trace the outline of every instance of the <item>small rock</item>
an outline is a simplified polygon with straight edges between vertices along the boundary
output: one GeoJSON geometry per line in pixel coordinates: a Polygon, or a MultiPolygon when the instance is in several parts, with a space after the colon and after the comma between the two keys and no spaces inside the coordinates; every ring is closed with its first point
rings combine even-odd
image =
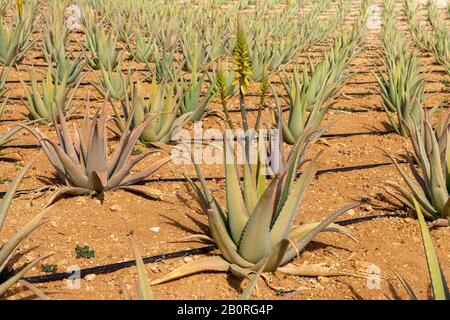
{"type": "Polygon", "coordinates": [[[121,210],[121,207],[119,205],[115,204],[113,205],[109,207],[111,208],[109,208],[112,212],[116,212],[121,210]]]}
{"type": "Polygon", "coordinates": [[[415,220],[411,218],[408,217],[404,219],[404,222],[407,223],[415,223],[415,220]]]}
{"type": "Polygon", "coordinates": [[[152,227],[149,229],[153,232],[158,233],[160,231],[160,227],[152,227]]]}
{"type": "Polygon", "coordinates": [[[87,281],[93,281],[96,277],[96,275],[94,274],[90,274],[86,276],[85,279],[87,281]]]}
{"type": "Polygon", "coordinates": [[[351,210],[347,211],[347,214],[351,216],[354,216],[355,215],[355,211],[353,209],[349,209],[351,210]]]}
{"type": "Polygon", "coordinates": [[[185,263],[189,263],[193,261],[194,260],[190,257],[184,257],[184,259],[183,259],[185,263]]]}
{"type": "Polygon", "coordinates": [[[374,211],[373,210],[372,206],[368,204],[365,204],[360,207],[365,211],[368,212],[374,211]]]}
{"type": "Polygon", "coordinates": [[[50,223],[50,227],[51,226],[55,228],[59,227],[58,226],[56,222],[55,221],[51,221],[50,223]]]}

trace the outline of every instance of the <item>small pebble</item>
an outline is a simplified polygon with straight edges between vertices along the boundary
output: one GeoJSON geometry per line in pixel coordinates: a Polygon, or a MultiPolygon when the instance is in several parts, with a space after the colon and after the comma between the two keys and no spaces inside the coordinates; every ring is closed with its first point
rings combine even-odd
{"type": "Polygon", "coordinates": [[[109,207],[111,208],[109,208],[112,212],[116,212],[121,210],[121,207],[119,205],[115,204],[113,205],[109,207]]]}
{"type": "Polygon", "coordinates": [[[185,263],[189,263],[193,261],[193,258],[189,257],[184,257],[184,259],[183,259],[185,263]]]}
{"type": "Polygon", "coordinates": [[[96,275],[94,274],[90,274],[86,276],[85,279],[87,281],[93,281],[96,277],[96,275]]]}

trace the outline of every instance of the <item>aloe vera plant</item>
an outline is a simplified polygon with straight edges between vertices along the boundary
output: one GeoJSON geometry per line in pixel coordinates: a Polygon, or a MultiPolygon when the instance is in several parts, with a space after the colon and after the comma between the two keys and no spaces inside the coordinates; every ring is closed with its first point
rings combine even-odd
{"type": "Polygon", "coordinates": [[[441,30],[445,28],[445,23],[444,25],[440,19],[439,20],[438,8],[433,0],[427,2],[427,14],[428,20],[432,26],[434,30],[441,30]]]}
{"type": "Polygon", "coordinates": [[[191,121],[199,121],[204,114],[208,104],[212,97],[213,92],[213,88],[211,85],[202,98],[202,86],[204,82],[204,78],[200,75],[196,73],[192,73],[189,80],[181,79],[180,84],[176,87],[177,91],[181,92],[181,103],[180,110],[181,114],[192,113],[192,116],[190,117],[191,121]]]}
{"type": "Polygon", "coordinates": [[[384,17],[385,25],[383,33],[383,45],[386,58],[384,64],[386,76],[379,70],[377,75],[375,75],[379,84],[379,88],[385,110],[390,124],[397,133],[407,136],[409,130],[407,126],[411,117],[417,123],[419,120],[421,107],[425,99],[424,78],[418,67],[418,56],[415,52],[411,52],[407,41],[400,37],[393,22],[390,17],[390,13],[386,13],[384,17]],[[398,121],[394,120],[396,116],[398,121]]]}
{"type": "Polygon", "coordinates": [[[69,128],[60,106],[59,105],[57,117],[54,121],[58,142],[53,141],[37,129],[29,130],[37,138],[50,162],[56,170],[59,177],[65,186],[58,191],[50,200],[50,204],[64,194],[76,195],[93,194],[103,194],[104,192],[121,189],[144,194],[151,197],[156,197],[144,187],[137,187],[136,185],[169,161],[171,157],[166,157],[154,163],[138,173],[130,173],[137,164],[150,155],[160,151],[158,150],[151,150],[132,159],[131,157],[136,141],[151,119],[146,119],[132,130],[130,128],[132,118],[127,122],[118,145],[110,161],[108,161],[108,152],[106,124],[107,120],[106,107],[101,107],[90,121],[86,110],[82,126],[76,126],[72,137],[69,132],[69,128]]]}
{"type": "Polygon", "coordinates": [[[14,65],[22,61],[28,51],[34,43],[31,37],[33,31],[31,28],[27,30],[26,21],[22,20],[15,21],[15,24],[10,24],[5,22],[4,18],[0,16],[0,65],[7,66],[14,65]]]}
{"type": "Polygon", "coordinates": [[[116,13],[113,17],[109,19],[111,24],[117,30],[118,40],[127,45],[135,35],[135,26],[137,17],[135,12],[123,11],[125,12],[120,12],[116,13]]]}
{"type": "Polygon", "coordinates": [[[114,35],[112,31],[107,31],[105,27],[100,26],[96,26],[91,30],[85,28],[86,40],[87,45],[83,49],[85,53],[84,55],[87,62],[94,70],[100,70],[102,67],[106,69],[110,68],[114,70],[119,63],[119,51],[117,48],[117,36],[114,35]],[[87,54],[88,51],[91,55],[87,54]]]}
{"type": "Polygon", "coordinates": [[[159,51],[157,50],[154,55],[154,66],[147,62],[146,61],[147,67],[150,72],[151,77],[156,79],[159,82],[175,81],[182,68],[183,68],[184,62],[183,62],[177,67],[174,62],[175,58],[175,50],[167,51],[163,48],[159,51]]]}
{"type": "Polygon", "coordinates": [[[84,62],[83,57],[80,53],[75,59],[69,57],[64,48],[62,48],[56,51],[56,56],[50,58],[52,59],[46,62],[52,67],[52,77],[54,82],[58,80],[61,82],[63,82],[65,78],[68,86],[76,86],[80,81],[82,77],[82,71],[84,67],[84,62]]]}
{"type": "MultiPolygon", "coordinates": [[[[148,38],[143,35],[142,32],[137,32],[136,37],[136,42],[134,50],[130,50],[134,59],[138,62],[142,63],[149,64],[154,60],[155,52],[156,54],[157,48],[156,41],[151,39],[151,37],[148,38]]],[[[127,45],[131,48],[131,43],[127,45]]]]}
{"type": "Polygon", "coordinates": [[[436,37],[436,40],[433,47],[433,52],[436,59],[445,69],[448,75],[450,75],[450,35],[447,33],[442,33],[436,37]]]}
{"type": "Polygon", "coordinates": [[[290,80],[285,72],[283,82],[287,95],[285,99],[288,105],[289,117],[287,123],[280,113],[276,116],[281,119],[284,141],[290,144],[295,144],[304,131],[313,131],[318,130],[332,103],[325,104],[325,101],[335,96],[340,88],[343,87],[350,74],[347,68],[349,63],[358,52],[357,47],[361,40],[361,32],[362,24],[359,20],[354,26],[341,34],[334,45],[325,55],[324,59],[315,66],[310,62],[304,65],[301,77],[297,66],[294,67],[293,76],[290,80]]]}
{"type": "Polygon", "coordinates": [[[445,68],[446,72],[450,75],[450,36],[446,25],[444,20],[439,17],[438,13],[438,9],[434,1],[429,1],[427,5],[427,12],[428,20],[433,28],[434,34],[432,34],[432,39],[435,40],[431,42],[432,47],[432,51],[437,61],[445,68]]]}
{"type": "Polygon", "coordinates": [[[356,22],[351,28],[341,33],[336,42],[325,54],[324,59],[315,66],[310,62],[304,65],[301,80],[298,74],[298,67],[294,67],[294,78],[289,84],[287,80],[283,80],[285,88],[288,93],[289,100],[294,101],[301,101],[304,106],[303,108],[310,111],[315,106],[322,104],[328,99],[333,98],[351,75],[347,68],[348,65],[358,52],[358,45],[362,39],[361,34],[365,25],[363,20],[356,22]]]}
{"type": "MultiPolygon", "coordinates": [[[[450,300],[450,292],[437,255],[423,214],[422,215],[421,207],[417,201],[413,198],[414,205],[419,221],[419,225],[424,249],[427,263],[428,271],[431,282],[433,297],[436,300],[450,300]]],[[[409,284],[400,274],[396,273],[397,276],[412,299],[417,301],[417,297],[409,284]]]]}
{"type": "MultiPolygon", "coordinates": [[[[16,257],[15,252],[23,241],[25,239],[36,229],[45,222],[43,219],[46,211],[44,210],[32,219],[0,247],[0,274],[7,272],[8,263],[12,261],[16,257]]],[[[31,162],[21,170],[11,184],[0,204],[0,231],[4,224],[7,213],[17,188],[25,174],[32,164],[31,162]]],[[[41,261],[44,257],[36,259],[17,272],[8,277],[3,283],[0,283],[0,297],[4,295],[7,291],[10,288],[22,278],[24,274],[30,270],[41,261]]]]}
{"type": "Polygon", "coordinates": [[[67,28],[66,23],[64,16],[65,1],[52,0],[49,4],[50,14],[46,17],[44,26],[42,48],[45,57],[47,62],[52,60],[52,57],[55,57],[59,52],[67,47],[69,38],[70,30],[67,28]]]}
{"type": "Polygon", "coordinates": [[[93,83],[93,85],[97,90],[101,94],[105,97],[109,97],[117,101],[120,101],[126,98],[127,92],[129,88],[131,80],[130,75],[130,70],[128,74],[123,74],[121,70],[121,62],[118,65],[118,71],[113,71],[111,67],[109,67],[106,69],[101,65],[101,76],[96,75],[98,83],[93,83]]]}
{"type": "Polygon", "coordinates": [[[258,44],[254,46],[251,58],[251,63],[252,73],[251,78],[255,81],[261,81],[263,74],[265,69],[271,72],[277,69],[281,65],[283,61],[283,57],[277,49],[268,44],[264,43],[264,45],[258,44]]]}
{"type": "MultiPolygon", "coordinates": [[[[288,105],[289,116],[287,121],[284,119],[282,111],[276,114],[276,120],[281,123],[283,135],[284,141],[289,144],[295,145],[304,132],[310,132],[318,130],[332,103],[322,106],[326,97],[319,97],[320,100],[313,101],[308,101],[308,93],[311,88],[308,76],[308,70],[306,66],[302,76],[302,81],[300,81],[300,76],[297,67],[294,67],[293,77],[291,82],[283,81],[284,87],[288,94],[285,99],[288,105]]],[[[281,106],[279,105],[278,98],[275,100],[279,110],[281,110],[281,106]]]]}
{"type": "Polygon", "coordinates": [[[362,10],[358,20],[354,23],[352,27],[340,34],[332,48],[326,54],[323,61],[318,64],[315,68],[311,67],[312,72],[310,81],[308,83],[308,90],[305,97],[311,106],[318,101],[328,99],[334,97],[338,90],[344,85],[351,74],[347,67],[350,62],[356,55],[359,51],[358,46],[362,40],[362,35],[365,31],[367,17],[362,10]]]}
{"type": "Polygon", "coordinates": [[[403,187],[394,183],[387,184],[394,189],[393,195],[403,203],[414,210],[414,199],[416,199],[423,214],[427,219],[450,219],[450,199],[449,195],[450,189],[450,141],[448,136],[450,128],[450,115],[441,113],[438,123],[434,129],[432,126],[428,115],[422,112],[421,120],[418,124],[411,120],[409,133],[411,142],[414,150],[414,156],[419,165],[421,173],[415,168],[412,155],[408,154],[409,164],[410,169],[415,181],[409,177],[397,163],[392,156],[388,154],[394,163],[405,182],[412,193],[403,187]]]}
{"type": "Polygon", "coordinates": [[[64,113],[68,112],[72,106],[72,103],[81,80],[81,77],[72,89],[67,83],[67,74],[63,78],[61,82],[58,78],[53,81],[52,68],[50,65],[47,69],[47,75],[39,85],[34,68],[32,68],[30,72],[31,90],[20,77],[20,80],[27,97],[28,103],[25,105],[30,113],[31,118],[43,123],[50,123],[54,120],[54,116],[57,112],[57,105],[64,106],[63,114],[64,113]]]}
{"type": "Polygon", "coordinates": [[[410,0],[404,0],[403,5],[403,9],[415,43],[420,46],[424,46],[429,49],[429,44],[422,41],[429,41],[424,36],[430,33],[426,32],[422,32],[423,25],[421,23],[419,14],[419,6],[417,1],[413,0],[409,1],[410,0]]]}
{"type": "Polygon", "coordinates": [[[239,171],[230,142],[226,140],[224,144],[226,208],[222,207],[209,189],[198,165],[194,164],[201,184],[200,186],[189,180],[203,210],[207,213],[210,232],[210,236],[201,235],[188,237],[192,239],[196,237],[214,242],[219,248],[221,255],[203,258],[183,266],[152,282],[153,286],[185,276],[207,271],[233,272],[236,276],[247,277],[255,273],[279,271],[294,275],[315,276],[349,275],[351,273],[336,271],[318,266],[297,267],[290,263],[312,240],[321,231],[334,231],[353,237],[347,229],[332,223],[339,216],[360,204],[353,204],[337,211],[322,222],[293,227],[298,208],[307,188],[317,171],[317,157],[304,169],[302,174],[297,179],[297,170],[304,161],[306,149],[312,137],[304,135],[291,153],[286,163],[284,163],[282,154],[277,152],[275,161],[281,164],[279,170],[274,169],[275,175],[271,181],[267,181],[260,162],[256,165],[250,165],[247,160],[243,167],[243,180],[240,184],[239,171]]]}
{"type": "Polygon", "coordinates": [[[183,69],[188,72],[196,73],[200,71],[201,68],[205,66],[209,54],[206,50],[206,48],[202,41],[197,37],[187,34],[185,34],[181,42],[181,46],[185,61],[183,65],[183,69]]]}
{"type": "Polygon", "coordinates": [[[139,82],[133,87],[131,99],[126,98],[122,103],[123,120],[117,109],[113,105],[114,115],[113,119],[116,125],[112,130],[119,136],[123,135],[127,122],[130,122],[131,128],[139,127],[145,122],[145,124],[139,136],[139,141],[145,145],[158,147],[169,143],[176,132],[181,129],[191,120],[192,112],[179,115],[180,108],[179,97],[180,93],[175,94],[174,84],[159,83],[154,79],[151,84],[148,92],[149,94],[148,101],[146,101],[142,92],[142,88],[139,82]],[[149,121],[145,121],[146,117],[151,119],[149,121]]]}

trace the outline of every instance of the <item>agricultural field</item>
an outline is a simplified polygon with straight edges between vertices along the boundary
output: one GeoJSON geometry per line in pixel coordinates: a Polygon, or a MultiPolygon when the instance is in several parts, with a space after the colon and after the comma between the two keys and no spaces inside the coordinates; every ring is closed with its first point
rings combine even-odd
{"type": "Polygon", "coordinates": [[[0,0],[0,299],[60,299],[79,300],[156,299],[367,300],[450,299],[446,279],[450,279],[450,112],[450,5],[447,1],[393,0],[149,0],[127,1],[89,0],[0,0]]]}

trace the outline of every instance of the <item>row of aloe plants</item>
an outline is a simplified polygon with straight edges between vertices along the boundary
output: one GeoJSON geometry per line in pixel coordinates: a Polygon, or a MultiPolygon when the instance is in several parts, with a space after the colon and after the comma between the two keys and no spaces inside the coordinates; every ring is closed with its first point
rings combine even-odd
{"type": "MultiPolygon", "coordinates": [[[[238,276],[252,279],[242,295],[244,299],[250,296],[258,278],[268,272],[280,271],[289,274],[307,276],[325,276],[338,275],[365,276],[347,271],[336,271],[318,265],[299,267],[289,263],[319,232],[332,231],[354,238],[350,231],[332,223],[342,214],[360,204],[353,204],[340,209],[323,221],[292,229],[301,200],[317,169],[320,154],[307,164],[303,159],[309,146],[326,128],[319,130],[315,128],[306,128],[296,137],[295,146],[286,161],[282,149],[274,155],[282,165],[271,180],[267,180],[260,167],[246,163],[242,166],[235,163],[225,164],[226,188],[226,207],[222,207],[211,192],[202,174],[200,167],[196,166],[200,184],[190,183],[198,198],[201,207],[207,215],[210,228],[210,235],[199,235],[200,239],[214,242],[220,250],[221,255],[202,259],[178,269],[153,283],[157,284],[202,271],[229,271],[238,276]],[[296,176],[299,168],[303,169],[302,175],[296,176]]],[[[90,119],[86,114],[80,127],[76,126],[74,134],[70,134],[64,111],[66,100],[61,103],[55,100],[56,112],[50,114],[57,132],[58,141],[53,141],[36,129],[29,129],[38,140],[65,186],[52,197],[50,204],[63,194],[76,195],[107,192],[119,188],[154,196],[151,192],[135,185],[166,163],[168,158],[163,159],[139,173],[131,173],[132,168],[146,157],[158,151],[153,149],[133,159],[131,154],[135,144],[152,121],[163,116],[161,112],[147,113],[138,118],[140,99],[140,85],[136,84],[124,91],[127,97],[122,104],[124,114],[128,114],[124,122],[117,111],[115,122],[121,137],[112,159],[108,163],[107,144],[107,115],[105,106],[90,119]]],[[[327,88],[314,93],[311,101],[325,97],[330,98],[335,90],[330,87],[334,81],[342,83],[345,79],[342,72],[355,53],[366,16],[368,2],[364,2],[359,19],[353,28],[342,36],[320,65],[329,68],[321,82],[327,88]]],[[[241,104],[243,127],[250,125],[244,121],[246,114],[244,101],[249,79],[253,73],[250,50],[242,25],[240,24],[233,53],[234,67],[233,80],[238,88],[241,104]]],[[[149,105],[163,105],[174,98],[175,84],[169,85],[153,80],[149,105]]],[[[151,290],[139,254],[134,246],[141,282],[140,298],[151,298],[151,290]]],[[[442,180],[431,179],[423,182],[433,191],[431,202],[439,198],[438,206],[442,201],[442,180]]],[[[432,141],[431,146],[447,146],[448,118],[441,122],[437,144],[432,141]]],[[[425,154],[421,165],[426,168],[426,159],[437,168],[436,153],[440,152],[440,161],[447,158],[447,152],[433,150],[425,154]]],[[[422,194],[414,192],[426,213],[433,214],[425,201],[429,193],[428,189],[422,194]]],[[[225,84],[217,93],[226,97],[226,78],[217,76],[215,84],[225,84]]],[[[410,194],[402,192],[409,205],[414,201],[410,194]]],[[[16,279],[12,278],[5,283],[5,291],[16,279]]],[[[230,157],[230,146],[225,141],[224,148],[230,157]]],[[[426,131],[417,129],[416,139],[420,142],[419,134],[426,131]]],[[[431,137],[438,129],[432,129],[426,136],[431,137]]],[[[433,176],[437,173],[433,169],[431,173],[424,171],[424,178],[427,173],[433,176]]],[[[441,172],[448,177],[448,167],[441,172]]],[[[282,126],[280,112],[277,125],[282,126]]],[[[222,71],[217,74],[222,75],[230,72],[222,71]]],[[[40,221],[41,214],[33,222],[40,221]]],[[[6,201],[12,197],[13,189],[6,201]]],[[[51,70],[46,77],[51,78],[51,70]]]]}
{"type": "MultiPolygon", "coordinates": [[[[429,109],[425,109],[425,77],[419,69],[419,53],[411,50],[410,45],[398,29],[394,17],[395,1],[385,0],[384,5],[382,39],[385,61],[386,76],[380,69],[377,76],[384,107],[391,125],[396,131],[410,140],[414,152],[406,152],[410,173],[409,175],[391,154],[387,153],[403,179],[407,187],[395,183],[387,182],[387,192],[417,214],[431,283],[433,299],[441,300],[450,300],[449,289],[429,233],[426,220],[431,221],[431,226],[450,226],[450,146],[449,142],[450,118],[448,111],[439,109],[440,105],[429,109]],[[396,113],[398,121],[393,120],[396,113]]],[[[416,1],[404,1],[403,9],[414,44],[434,54],[438,61],[446,68],[445,56],[439,46],[445,47],[444,32],[435,37],[425,30],[419,14],[420,4],[416,1]]],[[[399,273],[395,273],[412,300],[418,298],[410,284],[399,273]]],[[[428,4],[428,16],[437,31],[436,6],[431,0],[428,4]]]]}
{"type": "Polygon", "coordinates": [[[428,2],[426,7],[427,19],[432,28],[432,32],[426,29],[427,25],[424,21],[421,21],[420,10],[422,8],[419,2],[414,0],[410,1],[404,0],[404,11],[412,36],[412,38],[417,46],[433,54],[437,61],[439,63],[445,68],[446,73],[450,75],[450,57],[449,36],[448,29],[445,24],[443,19],[438,14],[438,9],[436,3],[432,1],[428,2]]]}
{"type": "Polygon", "coordinates": [[[284,71],[285,80],[283,82],[287,95],[285,99],[287,104],[288,119],[287,123],[280,112],[276,116],[281,119],[284,141],[290,144],[295,144],[304,131],[314,130],[318,130],[329,109],[335,104],[331,100],[345,84],[347,80],[351,75],[348,68],[349,64],[358,53],[366,28],[368,2],[363,2],[359,17],[354,25],[347,30],[343,30],[338,37],[336,43],[326,52],[323,60],[315,65],[310,61],[303,66],[301,75],[296,65],[294,68],[291,80],[284,71]]]}
{"type": "MultiPolygon", "coordinates": [[[[426,98],[425,91],[425,76],[419,69],[419,54],[411,50],[409,42],[403,39],[401,34],[397,29],[394,14],[395,1],[385,0],[382,37],[387,76],[383,76],[383,72],[379,71],[379,82],[383,104],[392,126],[399,133],[410,139],[414,152],[408,154],[409,165],[413,178],[412,180],[389,154],[412,193],[398,184],[389,184],[394,190],[393,195],[410,208],[414,209],[414,198],[426,218],[432,220],[448,218],[450,214],[449,185],[450,177],[449,173],[450,165],[448,142],[448,132],[450,124],[448,111],[440,109],[440,105],[427,109],[424,104],[426,98]],[[415,161],[419,164],[421,173],[415,168],[415,161]],[[394,121],[393,113],[397,114],[398,122],[394,121]]],[[[403,8],[412,32],[412,38],[417,42],[424,39],[419,30],[420,25],[417,13],[417,3],[405,1],[403,8]]]]}
{"type": "Polygon", "coordinates": [[[382,99],[382,104],[387,115],[391,126],[397,133],[407,136],[409,132],[408,124],[411,117],[415,123],[419,123],[420,111],[425,100],[425,94],[424,75],[419,66],[419,56],[418,52],[411,49],[409,41],[403,37],[401,33],[398,29],[398,25],[394,15],[395,1],[391,0],[384,0],[382,40],[383,54],[384,58],[383,63],[383,69],[379,69],[376,75],[379,84],[380,92],[382,99]]]}
{"type": "MultiPolygon", "coordinates": [[[[72,102],[77,90],[83,78],[82,71],[85,63],[95,70],[101,70],[93,86],[104,96],[108,96],[117,101],[124,101],[130,81],[131,73],[125,74],[121,71],[123,57],[118,48],[118,36],[113,35],[116,24],[103,22],[107,19],[97,22],[95,12],[90,16],[92,7],[80,4],[85,14],[82,24],[87,41],[82,46],[82,53],[74,57],[67,53],[71,34],[64,20],[64,11],[68,2],[49,1],[50,15],[46,17],[43,32],[42,52],[49,66],[46,78],[39,83],[35,69],[29,69],[31,88],[22,83],[28,101],[26,105],[32,119],[48,123],[52,121],[52,113],[56,113],[55,100],[60,103],[67,99],[72,102]]],[[[281,27],[286,32],[286,25],[280,27],[283,21],[277,20],[263,32],[251,31],[256,35],[252,42],[252,69],[257,71],[252,74],[253,79],[261,78],[264,69],[271,73],[294,57],[300,48],[304,48],[323,39],[342,22],[343,18],[350,7],[350,2],[346,0],[340,3],[337,14],[322,24],[317,24],[314,29],[311,23],[330,4],[316,4],[306,16],[298,24],[298,30],[302,30],[302,35],[295,38],[295,43],[276,44],[272,43],[272,50],[264,50],[265,54],[255,53],[262,48],[259,43],[264,43],[269,34],[280,34],[274,31],[281,27]],[[271,62],[273,56],[283,56],[275,64],[271,62]],[[272,51],[278,48],[284,48],[289,54],[272,51]]],[[[175,48],[169,54],[165,48],[161,53],[162,60],[156,59],[144,61],[153,74],[148,78],[156,79],[160,82],[169,81],[178,83],[175,87],[175,91],[183,93],[179,98],[181,105],[179,109],[181,114],[196,111],[191,120],[199,120],[210,97],[200,100],[202,86],[205,82],[205,72],[192,67],[194,58],[186,56],[177,70],[173,64],[175,48]],[[179,70],[187,66],[192,73],[187,80],[181,77],[175,77],[179,70]],[[196,106],[200,101],[204,107],[197,110],[196,106]]],[[[23,20],[30,21],[28,25],[33,26],[33,16],[23,19],[24,12],[11,26],[21,31],[19,25],[23,20]]],[[[19,50],[23,46],[11,45],[15,49],[18,56],[23,56],[29,47],[19,50]]],[[[27,43],[34,43],[29,38],[33,28],[29,26],[27,36],[19,35],[19,39],[28,39],[27,43]]],[[[166,36],[170,38],[186,38],[183,32],[166,36]]],[[[28,11],[35,12],[35,2],[27,3],[28,11]]],[[[64,114],[70,111],[72,103],[66,103],[64,107],[64,114]]],[[[201,60],[194,64],[205,66],[201,60]]],[[[11,37],[11,31],[5,33],[7,37],[11,37]]],[[[259,26],[252,26],[256,30],[261,31],[259,26]]],[[[189,46],[198,47],[194,42],[189,46]]],[[[119,26],[117,30],[123,30],[123,26],[119,26]]],[[[163,38],[161,44],[166,42],[163,38]]]]}

